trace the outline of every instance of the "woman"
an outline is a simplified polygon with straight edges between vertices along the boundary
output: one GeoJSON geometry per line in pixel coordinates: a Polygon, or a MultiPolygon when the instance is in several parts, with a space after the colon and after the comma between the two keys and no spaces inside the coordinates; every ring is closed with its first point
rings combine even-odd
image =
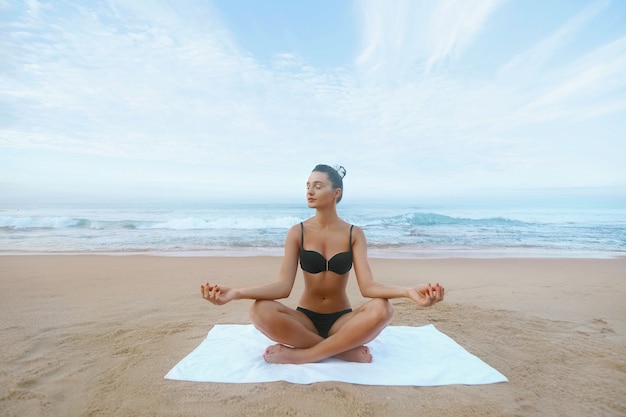
{"type": "Polygon", "coordinates": [[[389,299],[405,297],[413,299],[419,306],[430,306],[444,298],[444,288],[439,285],[422,285],[406,288],[381,284],[374,280],[367,256],[367,245],[365,235],[359,227],[350,225],[337,215],[336,205],[342,199],[344,168],[335,169],[327,165],[317,165],[306,183],[308,207],[316,209],[315,216],[292,227],[286,236],[283,260],[277,282],[248,288],[234,289],[207,283],[201,286],[202,297],[214,304],[221,305],[236,299],[255,299],[250,311],[250,317],[256,328],[278,344],[266,348],[264,358],[267,362],[296,364],[316,362],[331,357],[357,362],[372,362],[372,356],[365,344],[374,339],[390,322],[393,312],[389,299]],[[305,287],[296,310],[274,300],[287,298],[292,291],[299,262],[303,272],[305,287]],[[353,265],[361,295],[371,300],[352,311],[346,290],[350,270],[353,265]]]}

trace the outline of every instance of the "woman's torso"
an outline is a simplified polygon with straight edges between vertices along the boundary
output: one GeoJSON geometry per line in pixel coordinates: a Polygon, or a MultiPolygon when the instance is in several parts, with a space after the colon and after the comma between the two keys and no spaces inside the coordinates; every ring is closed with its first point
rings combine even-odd
{"type": "Polygon", "coordinates": [[[352,226],[342,220],[331,227],[321,228],[310,219],[300,224],[302,235],[300,247],[300,260],[305,284],[305,288],[299,302],[300,306],[319,313],[331,313],[350,308],[350,303],[346,292],[346,288],[352,263],[352,226]]]}

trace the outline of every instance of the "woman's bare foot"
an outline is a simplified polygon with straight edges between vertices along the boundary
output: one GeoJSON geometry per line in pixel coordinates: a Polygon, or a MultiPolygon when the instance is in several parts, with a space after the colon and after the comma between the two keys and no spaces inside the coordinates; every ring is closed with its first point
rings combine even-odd
{"type": "MultiPolygon", "coordinates": [[[[270,363],[291,364],[300,364],[313,362],[306,357],[304,349],[291,348],[281,344],[277,344],[268,347],[263,356],[266,362],[270,363]]],[[[360,346],[334,356],[339,359],[350,362],[367,363],[371,363],[373,357],[368,347],[364,346],[360,346]]]]}
{"type": "Polygon", "coordinates": [[[302,356],[302,349],[291,348],[281,344],[278,344],[267,347],[263,356],[266,362],[270,363],[285,364],[297,364],[308,363],[302,356]]]}
{"type": "Polygon", "coordinates": [[[367,363],[372,363],[373,357],[368,347],[366,346],[360,346],[346,351],[334,356],[336,358],[346,361],[350,362],[367,363]]]}

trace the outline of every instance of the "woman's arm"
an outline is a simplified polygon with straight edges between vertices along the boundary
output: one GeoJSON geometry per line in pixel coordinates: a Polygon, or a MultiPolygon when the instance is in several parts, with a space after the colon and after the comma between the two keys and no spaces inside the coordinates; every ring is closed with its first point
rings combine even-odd
{"type": "Polygon", "coordinates": [[[201,293],[203,298],[212,303],[218,305],[222,305],[233,300],[244,299],[267,300],[272,300],[285,298],[289,296],[293,287],[297,270],[299,251],[299,234],[297,227],[292,227],[289,231],[285,240],[285,252],[277,281],[270,283],[253,287],[234,289],[217,285],[211,285],[207,282],[205,285],[201,285],[201,293]]]}
{"type": "Polygon", "coordinates": [[[386,285],[375,281],[373,275],[367,256],[367,244],[364,232],[359,228],[355,226],[353,230],[353,261],[358,285],[362,295],[368,298],[381,298],[385,299],[404,298],[412,298],[419,306],[429,306],[442,300],[444,296],[444,288],[437,284],[433,287],[431,284],[425,285],[418,285],[415,287],[405,287],[386,285]]]}

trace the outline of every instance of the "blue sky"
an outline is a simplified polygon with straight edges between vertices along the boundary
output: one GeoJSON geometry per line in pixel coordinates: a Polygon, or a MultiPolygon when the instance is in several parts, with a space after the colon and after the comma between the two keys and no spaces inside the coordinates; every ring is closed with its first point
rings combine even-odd
{"type": "Polygon", "coordinates": [[[0,0],[0,194],[6,202],[43,201],[55,195],[61,200],[189,199],[206,200],[247,199],[264,201],[301,199],[308,174],[317,162],[346,166],[345,200],[410,199],[538,193],[626,193],[626,19],[626,2],[562,0],[404,1],[285,1],[221,0],[143,1],[137,0],[75,1],[0,0]]]}

